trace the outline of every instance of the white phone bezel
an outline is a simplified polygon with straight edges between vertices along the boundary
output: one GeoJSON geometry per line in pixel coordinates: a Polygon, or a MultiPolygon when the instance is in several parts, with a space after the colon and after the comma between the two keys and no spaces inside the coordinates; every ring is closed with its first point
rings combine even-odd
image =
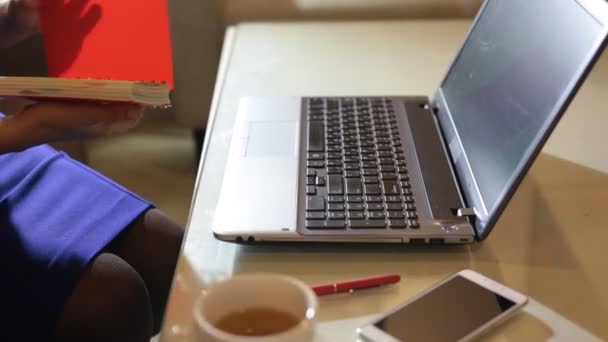
{"type": "Polygon", "coordinates": [[[362,327],[357,329],[358,335],[367,341],[382,342],[401,342],[399,340],[373,325],[382,320],[421,297],[429,293],[455,277],[461,276],[485,288],[510,300],[516,303],[511,308],[484,324],[480,326],[464,337],[459,341],[468,341],[481,334],[509,317],[527,302],[526,296],[473,270],[466,269],[458,272],[416,295],[404,303],[394,308],[387,313],[362,327]]]}

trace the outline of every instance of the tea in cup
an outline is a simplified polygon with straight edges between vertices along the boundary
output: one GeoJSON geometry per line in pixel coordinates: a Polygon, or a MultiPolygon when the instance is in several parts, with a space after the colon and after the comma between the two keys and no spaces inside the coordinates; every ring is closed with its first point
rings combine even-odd
{"type": "Polygon", "coordinates": [[[201,341],[228,342],[250,342],[265,341],[308,342],[313,340],[315,325],[315,318],[318,307],[318,302],[315,294],[309,286],[294,278],[282,275],[268,274],[250,274],[237,276],[202,290],[194,305],[193,313],[196,332],[201,341]]]}

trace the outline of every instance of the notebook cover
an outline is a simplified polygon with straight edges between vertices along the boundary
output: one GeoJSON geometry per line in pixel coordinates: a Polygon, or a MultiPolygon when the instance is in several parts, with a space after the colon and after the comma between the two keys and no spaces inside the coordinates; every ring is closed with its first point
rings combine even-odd
{"type": "Polygon", "coordinates": [[[173,71],[167,0],[46,0],[41,2],[40,11],[41,29],[44,40],[49,76],[54,77],[87,78],[165,82],[173,88],[173,71]]]}

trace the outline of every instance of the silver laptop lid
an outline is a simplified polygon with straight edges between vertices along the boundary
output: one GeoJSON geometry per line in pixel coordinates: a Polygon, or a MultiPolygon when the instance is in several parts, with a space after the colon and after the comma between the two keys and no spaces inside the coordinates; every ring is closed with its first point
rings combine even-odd
{"type": "Polygon", "coordinates": [[[568,105],[605,45],[608,32],[608,2],[600,0],[486,0],[461,49],[449,70],[434,99],[445,140],[449,148],[466,202],[475,212],[475,228],[479,239],[485,238],[568,105]]]}

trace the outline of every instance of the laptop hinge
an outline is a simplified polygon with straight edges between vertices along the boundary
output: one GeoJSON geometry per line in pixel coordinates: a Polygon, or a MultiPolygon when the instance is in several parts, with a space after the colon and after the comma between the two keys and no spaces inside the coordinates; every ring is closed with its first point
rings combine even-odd
{"type": "Polygon", "coordinates": [[[475,210],[472,208],[460,208],[456,210],[456,215],[460,217],[473,217],[477,214],[475,214],[475,210]]]}
{"type": "Polygon", "coordinates": [[[435,115],[437,115],[438,111],[438,107],[434,105],[428,103],[424,105],[424,109],[428,111],[429,111],[435,115]]]}
{"type": "MultiPolygon", "coordinates": [[[[474,208],[455,208],[451,210],[456,216],[461,217],[473,218],[476,216],[474,208]]],[[[438,116],[439,107],[432,103],[428,103],[424,105],[424,109],[428,111],[434,115],[434,116],[438,116]]],[[[444,133],[441,126],[440,120],[437,120],[437,123],[441,136],[443,142],[445,137],[443,134],[444,133]]],[[[451,153],[450,149],[446,147],[446,152],[449,157],[451,166],[453,167],[451,153]]],[[[461,190],[461,186],[456,176],[456,182],[460,192],[461,190]]],[[[463,197],[462,202],[466,205],[463,197]]],[[[455,172],[454,168],[452,171],[455,172]]]]}

